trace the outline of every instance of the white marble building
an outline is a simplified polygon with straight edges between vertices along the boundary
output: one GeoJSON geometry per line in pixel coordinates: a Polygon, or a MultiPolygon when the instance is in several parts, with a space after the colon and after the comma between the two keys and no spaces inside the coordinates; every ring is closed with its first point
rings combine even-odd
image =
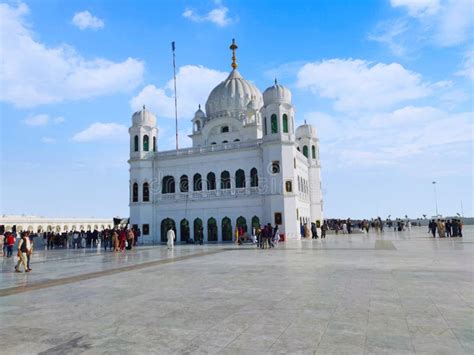
{"type": "Polygon", "coordinates": [[[17,215],[2,215],[0,218],[0,225],[4,227],[5,231],[12,231],[13,226],[16,226],[17,232],[26,231],[35,232],[39,233],[53,231],[57,233],[77,230],[78,231],[85,231],[97,229],[98,230],[109,229],[113,227],[113,219],[85,218],[53,218],[33,216],[17,215]]]}
{"type": "Polygon", "coordinates": [[[212,90],[205,105],[205,112],[199,107],[192,120],[192,148],[188,148],[161,152],[157,151],[157,138],[156,117],[145,108],[133,114],[130,130],[130,223],[141,229],[144,242],[166,242],[166,232],[170,224],[176,229],[177,242],[196,236],[201,227],[205,242],[232,241],[236,225],[241,226],[250,232],[255,224],[280,223],[280,232],[285,234],[287,238],[299,238],[301,224],[323,220],[323,206],[321,190],[319,143],[315,128],[307,123],[295,128],[295,111],[291,101],[292,96],[289,90],[276,82],[264,91],[263,96],[254,84],[244,79],[238,71],[234,52],[232,70],[227,78],[212,90]]]}

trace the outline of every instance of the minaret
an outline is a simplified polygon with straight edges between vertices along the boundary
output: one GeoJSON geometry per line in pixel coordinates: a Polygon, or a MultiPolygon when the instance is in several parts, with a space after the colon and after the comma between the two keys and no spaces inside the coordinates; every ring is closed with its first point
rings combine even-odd
{"type": "Polygon", "coordinates": [[[263,96],[264,105],[261,111],[263,124],[263,137],[262,150],[265,179],[268,185],[266,189],[265,197],[264,218],[273,224],[280,223],[280,231],[290,238],[297,238],[299,234],[296,212],[297,208],[297,196],[291,186],[294,186],[294,144],[295,140],[293,120],[294,110],[291,100],[291,92],[275,80],[275,84],[264,91],[263,96]]]}
{"type": "Polygon", "coordinates": [[[299,149],[307,159],[309,165],[308,169],[309,175],[308,177],[310,197],[310,212],[311,222],[317,223],[318,220],[322,224],[323,216],[323,206],[321,180],[321,169],[319,151],[319,140],[317,136],[316,128],[305,121],[303,125],[299,126],[296,131],[296,137],[299,149]]]}
{"type": "Polygon", "coordinates": [[[130,157],[129,161],[130,167],[130,224],[141,229],[143,237],[142,241],[150,241],[153,234],[152,217],[153,213],[153,185],[153,164],[154,156],[157,150],[157,144],[158,130],[156,126],[156,117],[146,109],[144,104],[142,110],[135,112],[132,116],[132,125],[129,129],[130,139],[130,157]]]}

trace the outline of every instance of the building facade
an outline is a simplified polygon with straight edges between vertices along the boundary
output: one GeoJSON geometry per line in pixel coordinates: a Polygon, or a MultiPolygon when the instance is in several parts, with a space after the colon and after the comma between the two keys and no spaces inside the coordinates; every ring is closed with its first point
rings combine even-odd
{"type": "Polygon", "coordinates": [[[156,117],[145,108],[133,114],[130,130],[130,223],[141,230],[143,242],[166,242],[166,232],[170,226],[176,231],[177,242],[191,238],[196,239],[200,232],[205,242],[233,241],[235,227],[241,227],[250,234],[252,227],[269,223],[279,225],[279,230],[288,238],[300,238],[301,225],[323,220],[323,204],[321,190],[319,143],[315,128],[307,123],[295,128],[295,113],[290,90],[276,82],[264,91],[263,95],[255,85],[244,79],[238,71],[234,52],[232,70],[227,78],[212,90],[205,105],[205,112],[199,107],[192,119],[192,147],[169,151],[157,152],[157,136],[156,117]]]}
{"type": "Polygon", "coordinates": [[[11,232],[14,226],[17,232],[28,231],[36,233],[49,232],[61,233],[71,231],[87,231],[96,229],[100,231],[106,229],[113,228],[113,219],[83,218],[54,218],[31,216],[24,216],[4,215],[0,217],[0,226],[3,226],[4,230],[11,232]]]}

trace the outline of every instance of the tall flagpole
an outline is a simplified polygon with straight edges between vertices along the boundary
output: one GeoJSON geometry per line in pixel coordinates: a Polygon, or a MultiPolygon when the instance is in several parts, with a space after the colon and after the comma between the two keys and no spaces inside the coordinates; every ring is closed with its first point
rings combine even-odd
{"type": "Polygon", "coordinates": [[[176,79],[176,74],[175,55],[175,43],[174,41],[170,44],[172,45],[173,61],[174,82],[174,91],[175,111],[175,117],[176,145],[176,150],[178,150],[178,123],[177,104],[177,98],[176,79]]]}

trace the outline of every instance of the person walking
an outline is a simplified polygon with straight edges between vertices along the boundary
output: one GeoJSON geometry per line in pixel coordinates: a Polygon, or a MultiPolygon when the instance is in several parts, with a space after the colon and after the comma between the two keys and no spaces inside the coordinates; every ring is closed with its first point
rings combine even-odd
{"type": "Polygon", "coordinates": [[[18,261],[15,267],[15,272],[21,273],[22,272],[19,268],[23,265],[25,272],[29,272],[27,265],[27,259],[28,247],[26,239],[27,239],[26,234],[24,231],[18,245],[18,261]]]}
{"type": "Polygon", "coordinates": [[[174,246],[175,234],[173,229],[172,229],[170,225],[167,234],[167,248],[173,250],[174,246]]]}

